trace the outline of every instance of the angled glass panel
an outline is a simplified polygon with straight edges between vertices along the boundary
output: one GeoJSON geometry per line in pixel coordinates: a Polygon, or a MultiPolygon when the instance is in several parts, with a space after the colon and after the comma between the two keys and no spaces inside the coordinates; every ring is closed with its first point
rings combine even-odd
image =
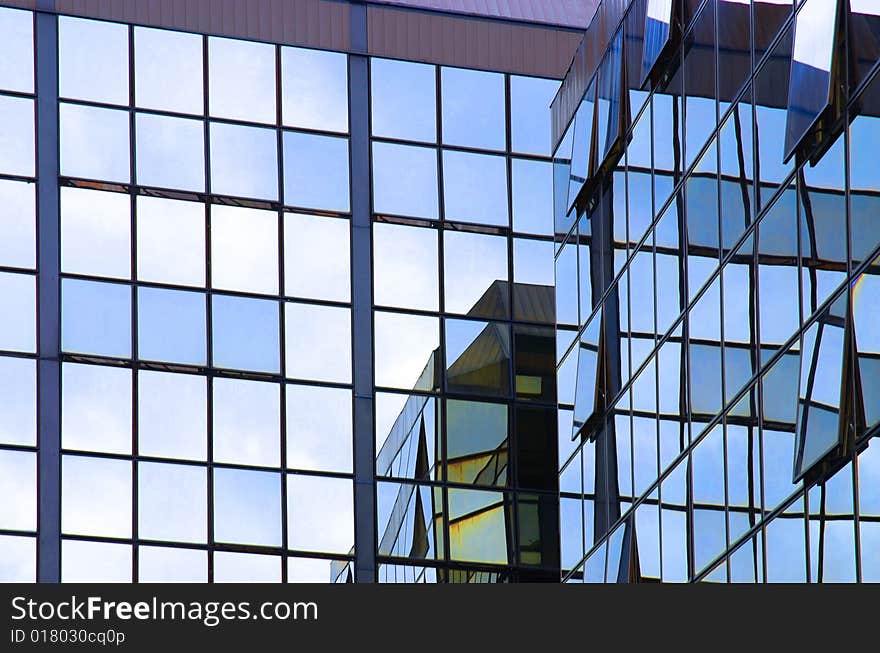
{"type": "Polygon", "coordinates": [[[130,179],[129,138],[129,114],[125,111],[61,103],[59,107],[60,133],[60,169],[61,175],[127,183],[130,179]]]}
{"type": "Polygon", "coordinates": [[[785,146],[785,158],[789,158],[831,102],[831,92],[833,60],[836,43],[837,17],[840,3],[835,0],[805,0],[795,18],[794,42],[789,83],[785,146]]]}
{"type": "Polygon", "coordinates": [[[0,95],[0,173],[32,177],[35,175],[35,152],[34,101],[30,99],[0,95]]]}
{"type": "Polygon", "coordinates": [[[382,312],[378,311],[374,313],[375,355],[375,386],[395,388],[430,390],[438,387],[439,352],[440,340],[438,319],[433,317],[382,312]]]}
{"type": "Polygon", "coordinates": [[[854,61],[855,73],[851,86],[856,87],[866,78],[880,58],[880,7],[872,0],[850,0],[850,40],[854,47],[853,57],[854,61]]]}
{"type": "Polygon", "coordinates": [[[494,150],[504,150],[506,141],[505,98],[505,80],[503,74],[456,68],[442,67],[441,72],[442,143],[494,150]]]}
{"type": "Polygon", "coordinates": [[[63,448],[121,454],[132,453],[132,373],[128,369],[105,366],[64,363],[62,367],[61,418],[62,431],[61,442],[63,448]]]}
{"type": "Polygon", "coordinates": [[[138,326],[138,357],[142,360],[149,360],[198,365],[207,364],[206,343],[206,302],[204,293],[139,287],[138,292],[137,314],[138,326]]]}
{"type": "Polygon", "coordinates": [[[351,277],[350,272],[350,235],[351,225],[348,220],[335,218],[294,213],[285,213],[283,218],[284,224],[284,292],[288,296],[349,302],[350,298],[351,277]]]}
{"type": "Polygon", "coordinates": [[[98,354],[108,356],[131,357],[131,288],[126,285],[83,281],[65,278],[62,282],[62,349],[69,352],[98,354]]]}
{"type": "MultiPolygon", "coordinates": [[[[575,123],[573,118],[553,156],[553,211],[554,233],[560,239],[565,237],[569,232],[575,221],[574,212],[569,210],[570,205],[568,201],[572,158],[573,135],[575,123]]],[[[516,193],[516,181],[514,181],[514,193],[516,193]]]]}
{"type": "Polygon", "coordinates": [[[286,405],[287,468],[352,473],[352,392],[346,389],[300,385],[286,385],[286,405]]]}
{"type": "Polygon", "coordinates": [[[34,446],[36,442],[36,362],[32,360],[0,356],[0,444],[34,446]]]}
{"type": "Polygon", "coordinates": [[[205,249],[206,217],[205,205],[199,203],[144,196],[138,196],[136,201],[137,221],[137,274],[138,280],[181,285],[204,286],[206,270],[205,249]]]}
{"type": "Polygon", "coordinates": [[[272,546],[281,546],[281,478],[279,473],[219,468],[215,468],[213,476],[214,540],[218,542],[272,546]]]}
{"type": "Polygon", "coordinates": [[[446,319],[445,324],[445,353],[447,389],[451,392],[492,396],[508,396],[511,392],[511,341],[509,325],[505,323],[446,319]]]}
{"type": "Polygon", "coordinates": [[[128,26],[122,24],[61,16],[58,21],[59,96],[127,106],[129,98],[128,26]]]}
{"type": "Polygon", "coordinates": [[[35,531],[37,527],[37,499],[36,454],[32,452],[4,450],[0,450],[0,492],[5,499],[0,506],[0,529],[26,531],[35,531]]]}
{"type": "Polygon", "coordinates": [[[509,226],[509,218],[507,198],[508,192],[507,165],[505,157],[444,150],[443,155],[443,174],[445,219],[449,221],[458,221],[505,226],[509,226]]]}
{"type": "Polygon", "coordinates": [[[217,462],[273,467],[279,466],[280,452],[280,388],[278,384],[240,379],[214,378],[213,383],[213,460],[217,462]]]}
{"type": "Polygon", "coordinates": [[[374,303],[378,305],[438,311],[439,305],[438,230],[393,224],[373,222],[373,259],[374,303]]]}
{"type": "Polygon", "coordinates": [[[281,566],[282,560],[280,556],[227,552],[216,552],[214,556],[214,581],[220,583],[281,583],[281,566]]]}
{"type": "Polygon", "coordinates": [[[201,192],[205,188],[204,167],[205,162],[204,147],[204,129],[202,121],[145,114],[138,114],[136,118],[136,149],[137,157],[136,174],[138,184],[166,188],[173,188],[201,192]]]}
{"type": "Polygon", "coordinates": [[[880,257],[853,283],[853,323],[855,334],[855,344],[861,397],[856,397],[857,402],[861,401],[864,410],[865,427],[870,429],[880,421],[880,326],[876,319],[876,306],[880,293],[880,257]]]}
{"type": "Polygon", "coordinates": [[[61,529],[63,533],[70,534],[130,538],[132,526],[132,463],[127,461],[68,455],[63,455],[61,463],[61,529]]]}
{"type": "Polygon", "coordinates": [[[628,103],[624,101],[623,74],[623,53],[624,35],[622,27],[611,40],[599,70],[597,139],[598,167],[602,166],[606,157],[629,126],[628,103]]]}
{"type": "Polygon", "coordinates": [[[0,41],[4,44],[3,49],[4,55],[0,63],[0,89],[31,93],[34,89],[34,12],[3,8],[0,11],[0,41]]]}
{"type": "Polygon", "coordinates": [[[373,209],[375,213],[437,219],[439,215],[438,192],[438,171],[437,152],[435,148],[408,146],[377,142],[372,143],[373,182],[373,209]]]}
{"type": "Polygon", "coordinates": [[[513,159],[511,163],[513,228],[515,232],[544,235],[552,235],[554,227],[553,220],[553,163],[526,159],[513,159]]]}
{"type": "Polygon", "coordinates": [[[672,34],[673,22],[675,18],[675,0],[647,0],[645,20],[644,36],[641,71],[642,85],[646,82],[652,73],[657,62],[669,42],[672,34]]]}
{"type": "Polygon", "coordinates": [[[444,278],[445,308],[447,312],[465,314],[476,317],[505,317],[510,314],[508,276],[508,246],[506,237],[449,230],[445,230],[443,235],[444,255],[444,278]]]}
{"type": "Polygon", "coordinates": [[[274,295],[278,293],[278,214],[272,211],[215,204],[211,206],[211,280],[214,288],[274,295]]]}
{"type": "Polygon", "coordinates": [[[282,120],[284,125],[318,130],[344,132],[348,130],[348,62],[346,54],[301,48],[281,47],[282,120]]]}
{"type": "Polygon", "coordinates": [[[280,367],[279,321],[279,304],[275,301],[219,295],[214,295],[212,299],[212,347],[213,365],[224,368],[270,372],[278,372],[280,367]]]}
{"type": "Polygon", "coordinates": [[[561,84],[555,80],[518,76],[510,76],[511,148],[513,152],[545,156],[551,155],[548,135],[551,129],[551,118],[550,105],[561,84]]]}
{"type": "Polygon", "coordinates": [[[354,543],[353,482],[347,479],[329,478],[294,474],[287,477],[288,547],[294,550],[339,553],[349,553],[354,543]]]}
{"type": "Polygon", "coordinates": [[[198,460],[205,460],[207,449],[207,379],[201,376],[142,370],[138,372],[138,453],[145,456],[198,460]]]}
{"type": "Polygon", "coordinates": [[[12,267],[36,268],[36,243],[35,184],[0,179],[0,206],[3,206],[3,218],[0,222],[0,265],[12,267]]]}
{"type": "Polygon", "coordinates": [[[428,64],[377,58],[370,58],[372,136],[436,143],[437,137],[436,114],[436,67],[428,64]]]}
{"type": "Polygon", "coordinates": [[[211,123],[210,131],[211,193],[268,200],[278,200],[277,138],[275,130],[220,123],[211,123]]]}
{"type": "Polygon", "coordinates": [[[284,132],[284,203],[289,206],[346,212],[350,209],[349,194],[349,163],[348,140],[343,138],[293,132],[284,132]]]}
{"type": "Polygon", "coordinates": [[[132,579],[132,547],[128,545],[74,540],[63,540],[61,548],[62,567],[61,572],[61,582],[66,583],[100,582],[115,583],[130,583],[132,579]]]}
{"type": "Polygon", "coordinates": [[[208,37],[209,84],[209,115],[252,122],[276,123],[276,107],[275,90],[276,84],[275,57],[275,46],[269,44],[215,37],[208,37]]]}
{"type": "Polygon", "coordinates": [[[207,583],[208,556],[207,551],[171,547],[145,546],[138,547],[138,582],[171,583],[175,582],[186,583],[207,583]]]}
{"type": "Polygon", "coordinates": [[[205,467],[141,462],[138,466],[138,537],[146,539],[185,542],[207,542],[207,471],[205,467]]]}
{"type": "Polygon", "coordinates": [[[602,391],[598,386],[599,359],[602,354],[600,347],[600,326],[602,319],[601,310],[593,317],[580,337],[577,353],[577,381],[574,408],[574,416],[572,438],[577,435],[592,417],[597,409],[604,410],[604,396],[602,399],[603,405],[597,405],[597,399],[602,391]]]}
{"type": "Polygon", "coordinates": [[[130,235],[131,227],[131,198],[128,194],[103,192],[89,189],[62,187],[60,191],[61,231],[61,272],[127,279],[131,275],[130,255],[131,251],[130,235]]]}
{"type": "Polygon", "coordinates": [[[288,303],[285,306],[285,360],[287,377],[343,383],[350,383],[352,363],[351,356],[351,311],[347,308],[288,303]]]}
{"type": "Polygon", "coordinates": [[[201,115],[204,111],[203,82],[203,36],[175,31],[148,28],[136,26],[134,30],[135,66],[135,102],[138,107],[201,115]]]}
{"type": "Polygon", "coordinates": [[[785,145],[787,116],[786,99],[791,70],[791,59],[793,42],[791,24],[777,42],[770,55],[755,76],[754,87],[754,118],[756,125],[756,136],[753,145],[757,154],[756,181],[761,182],[757,187],[756,200],[758,205],[755,214],[777,186],[789,175],[793,167],[794,161],[785,159],[786,149],[785,145]]]}
{"type": "Polygon", "coordinates": [[[570,169],[567,195],[566,212],[571,209],[581,189],[589,177],[591,169],[591,163],[594,157],[593,151],[596,91],[596,77],[594,77],[575,115],[570,169]]]}

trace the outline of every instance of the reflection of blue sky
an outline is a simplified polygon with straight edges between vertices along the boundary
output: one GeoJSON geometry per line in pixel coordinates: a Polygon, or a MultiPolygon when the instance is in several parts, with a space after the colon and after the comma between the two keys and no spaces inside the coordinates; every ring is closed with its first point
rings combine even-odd
{"type": "Polygon", "coordinates": [[[62,175],[127,183],[130,179],[129,140],[129,114],[123,111],[61,103],[59,107],[60,133],[60,169],[62,175]]]}
{"type": "Polygon", "coordinates": [[[275,89],[275,47],[268,44],[214,37],[208,38],[209,79],[209,103],[211,116],[267,123],[274,123],[276,118],[275,89]],[[256,103],[253,98],[261,98],[256,103]]]}
{"type": "Polygon", "coordinates": [[[210,137],[211,192],[218,194],[272,200],[278,200],[277,140],[275,130],[219,123],[210,123],[210,137]]]}
{"type": "Polygon", "coordinates": [[[62,272],[121,278],[129,278],[131,271],[130,252],[131,210],[131,198],[127,194],[102,192],[88,189],[62,187],[60,191],[61,213],[61,268],[62,272]],[[96,256],[95,252],[100,252],[101,256],[96,256]]]}
{"type": "Polygon", "coordinates": [[[307,298],[316,298],[348,302],[350,298],[350,224],[348,220],[291,213],[284,213],[284,289],[286,295],[307,298]]]}
{"type": "Polygon", "coordinates": [[[0,206],[4,207],[3,218],[0,222],[0,265],[6,266],[34,268],[36,263],[35,200],[35,185],[26,183],[6,180],[0,180],[0,206]]]}
{"type": "Polygon", "coordinates": [[[135,119],[137,157],[136,172],[137,182],[142,185],[181,189],[202,192],[205,186],[204,165],[204,129],[202,121],[145,114],[138,114],[135,119]]]}
{"type": "Polygon", "coordinates": [[[213,493],[214,507],[214,539],[219,542],[276,546],[281,546],[281,479],[278,473],[215,468],[213,493]]]}
{"type": "Polygon", "coordinates": [[[138,450],[141,455],[201,460],[206,459],[207,437],[207,382],[204,377],[151,371],[138,371],[138,450]]]}
{"type": "Polygon", "coordinates": [[[375,142],[372,144],[373,182],[373,210],[378,213],[384,213],[434,219],[438,217],[437,151],[431,148],[399,145],[387,143],[375,142]]]}
{"type": "Polygon", "coordinates": [[[347,553],[354,539],[353,484],[351,480],[293,474],[287,477],[288,547],[296,550],[347,553]]]}
{"type": "Polygon", "coordinates": [[[506,161],[504,157],[446,150],[443,153],[443,175],[445,219],[449,220],[506,226],[510,223],[507,206],[508,186],[506,161]]]}
{"type": "Polygon", "coordinates": [[[8,319],[0,320],[0,350],[6,350],[32,352],[36,351],[36,281],[33,275],[6,273],[0,273],[0,315],[15,316],[15,319],[8,319]]]}
{"type": "Polygon", "coordinates": [[[441,98],[443,143],[489,149],[504,150],[506,136],[504,75],[497,73],[443,67],[441,71],[442,94],[441,98]]]}
{"type": "Polygon", "coordinates": [[[282,94],[282,120],[285,125],[306,128],[345,132],[348,126],[348,91],[347,58],[346,54],[300,48],[282,47],[281,52],[282,94]]]}
{"type": "Polygon", "coordinates": [[[202,36],[175,31],[138,27],[134,28],[135,70],[135,101],[137,106],[183,113],[201,114],[204,108],[203,85],[202,36]]]}
{"type": "Polygon", "coordinates": [[[287,385],[286,390],[286,408],[287,466],[291,468],[352,473],[352,392],[346,389],[299,385],[287,385]]]}
{"type": "Polygon", "coordinates": [[[433,65],[376,58],[370,58],[371,99],[372,135],[427,142],[436,142],[436,69],[433,65]]]}
{"type": "Polygon", "coordinates": [[[203,467],[150,463],[138,463],[138,536],[145,539],[187,542],[207,542],[207,470],[203,467]]]}
{"type": "Polygon", "coordinates": [[[375,334],[375,382],[377,386],[411,389],[425,367],[431,354],[439,345],[439,322],[437,318],[422,316],[376,312],[374,316],[375,334]]]}
{"type": "Polygon", "coordinates": [[[215,552],[214,557],[214,582],[229,583],[276,583],[281,581],[281,560],[279,556],[225,552],[215,552]]]}
{"type": "Polygon", "coordinates": [[[445,309],[449,312],[467,313],[495,280],[507,280],[508,264],[508,252],[507,241],[505,237],[446,230],[444,236],[445,309]]]}
{"type": "Polygon", "coordinates": [[[202,293],[139,287],[138,292],[138,356],[142,359],[198,365],[203,365],[207,363],[206,342],[206,306],[205,297],[202,293]]]}
{"type": "Polygon", "coordinates": [[[280,365],[279,328],[278,303],[274,301],[219,295],[214,295],[212,302],[212,344],[213,362],[216,367],[271,372],[278,372],[280,365]]]}
{"type": "Polygon", "coordinates": [[[349,210],[349,163],[348,140],[343,138],[293,132],[285,132],[284,137],[284,200],[286,205],[345,212],[349,210]]]}
{"type": "Polygon", "coordinates": [[[30,537],[20,537],[4,535],[0,535],[0,577],[5,582],[25,582],[30,583],[35,582],[36,558],[36,538],[30,537]]]}
{"type": "Polygon", "coordinates": [[[33,14],[30,12],[6,8],[0,8],[0,42],[4,43],[4,55],[0,62],[0,88],[24,92],[32,92],[34,87],[33,74],[33,14]]]}
{"type": "Polygon", "coordinates": [[[62,444],[63,448],[124,454],[131,453],[132,387],[131,370],[104,366],[64,363],[62,367],[62,444]]]}
{"type": "Polygon", "coordinates": [[[514,278],[515,283],[522,283],[552,286],[554,282],[554,244],[549,241],[541,241],[526,239],[515,239],[513,248],[514,278]]]}
{"type": "Polygon", "coordinates": [[[247,380],[215,378],[213,382],[213,459],[218,462],[276,467],[280,464],[279,434],[280,430],[280,389],[279,384],[247,380]]]}
{"type": "Polygon", "coordinates": [[[512,206],[514,231],[522,233],[549,235],[553,234],[553,167],[552,163],[523,159],[513,159],[511,163],[512,169],[512,206]]]}
{"type": "Polygon", "coordinates": [[[551,131],[549,107],[560,85],[559,81],[532,77],[510,76],[511,147],[514,152],[550,156],[550,135],[551,131]]]}
{"type": "Polygon", "coordinates": [[[285,350],[286,372],[288,377],[347,383],[351,382],[351,311],[347,308],[288,303],[285,306],[285,350]]]}
{"type": "Polygon", "coordinates": [[[36,444],[36,361],[20,358],[0,357],[0,443],[32,446],[36,444]]]}
{"type": "Polygon", "coordinates": [[[131,538],[132,486],[132,462],[125,461],[66,455],[62,459],[62,480],[61,485],[62,507],[62,533],[127,538],[131,538]]]}
{"type": "Polygon", "coordinates": [[[152,546],[139,546],[138,551],[138,582],[207,582],[207,552],[189,549],[152,546]]]}
{"type": "Polygon", "coordinates": [[[125,357],[129,357],[131,353],[131,289],[126,285],[84,281],[73,279],[64,279],[62,283],[62,348],[66,351],[125,357]]]}
{"type": "Polygon", "coordinates": [[[438,261],[438,230],[375,222],[373,226],[373,254],[374,302],[378,305],[403,307],[437,311],[439,306],[438,261]]]}
{"type": "Polygon", "coordinates": [[[36,489],[37,472],[36,465],[37,461],[35,452],[0,450],[0,494],[4,499],[0,504],[0,529],[11,530],[34,531],[37,526],[37,500],[36,489]]]}
{"type": "Polygon", "coordinates": [[[84,99],[113,104],[128,104],[128,27],[120,24],[61,16],[58,21],[59,77],[59,93],[61,97],[84,99]]]}
{"type": "Polygon", "coordinates": [[[34,119],[34,101],[29,99],[5,96],[0,95],[0,172],[17,175],[28,176],[33,176],[35,172],[34,119]]]}

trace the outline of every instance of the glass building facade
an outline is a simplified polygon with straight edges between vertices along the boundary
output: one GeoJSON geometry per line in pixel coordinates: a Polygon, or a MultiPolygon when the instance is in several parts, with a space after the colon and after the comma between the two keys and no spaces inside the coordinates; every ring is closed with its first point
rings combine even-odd
{"type": "Polygon", "coordinates": [[[880,580],[880,446],[875,438],[880,420],[880,230],[877,207],[878,173],[873,157],[880,140],[880,9],[875,2],[824,0],[635,0],[604,3],[579,53],[554,103],[557,309],[560,419],[560,512],[562,576],[567,582],[847,582],[880,580]]]}
{"type": "Polygon", "coordinates": [[[0,579],[27,581],[362,582],[490,582],[559,579],[553,209],[549,108],[560,80],[337,51],[14,8],[0,8],[0,456],[0,579]]]}

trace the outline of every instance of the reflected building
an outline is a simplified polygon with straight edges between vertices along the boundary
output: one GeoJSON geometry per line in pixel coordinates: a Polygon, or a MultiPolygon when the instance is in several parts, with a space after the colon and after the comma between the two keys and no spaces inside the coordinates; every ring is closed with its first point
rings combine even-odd
{"type": "Polygon", "coordinates": [[[872,153],[880,142],[879,10],[874,2],[823,0],[634,0],[601,4],[553,104],[560,437],[560,515],[563,578],[569,582],[847,582],[880,580],[880,489],[878,312],[880,308],[880,226],[875,205],[880,182],[872,153]]]}

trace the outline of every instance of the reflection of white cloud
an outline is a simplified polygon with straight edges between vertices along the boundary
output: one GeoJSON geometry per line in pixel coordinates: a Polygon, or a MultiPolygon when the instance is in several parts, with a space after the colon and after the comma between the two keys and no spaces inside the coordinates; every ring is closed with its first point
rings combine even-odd
{"type": "Polygon", "coordinates": [[[377,386],[412,389],[428,362],[433,351],[439,347],[439,326],[437,318],[422,316],[376,312],[374,316],[375,326],[375,381],[377,386]]]}
{"type": "Polygon", "coordinates": [[[346,383],[351,381],[351,315],[349,309],[343,308],[287,303],[285,307],[285,349],[286,373],[288,377],[346,383]]]}
{"type": "Polygon", "coordinates": [[[128,26],[120,24],[62,16],[58,20],[59,76],[59,94],[63,97],[93,100],[114,104],[128,104],[128,26]]]}
{"type": "Polygon", "coordinates": [[[319,559],[295,557],[290,557],[288,560],[288,582],[301,583],[327,583],[331,581],[331,571],[332,561],[324,559],[319,559]]]}
{"type": "Polygon", "coordinates": [[[271,211],[214,204],[211,209],[212,284],[216,288],[271,294],[278,294],[278,215],[271,211]]]}
{"type": "Polygon", "coordinates": [[[132,385],[131,370],[105,366],[64,363],[62,367],[62,444],[63,448],[126,454],[131,452],[131,432],[132,424],[131,401],[132,385]]]}
{"type": "Polygon", "coordinates": [[[275,96],[275,50],[274,45],[209,36],[209,100],[211,116],[268,123],[274,123],[276,111],[275,96]]]}
{"type": "Polygon", "coordinates": [[[382,448],[391,431],[394,424],[403,409],[408,398],[407,394],[385,393],[376,393],[374,402],[376,450],[377,454],[382,448]]]}
{"type": "Polygon", "coordinates": [[[6,350],[32,352],[36,351],[36,281],[33,275],[6,273],[0,273],[0,315],[13,316],[15,319],[6,319],[0,320],[0,350],[6,350]]]}
{"type": "Polygon", "coordinates": [[[245,380],[216,378],[213,385],[214,397],[213,443],[215,460],[221,462],[278,467],[280,451],[280,388],[278,384],[245,380]]]}
{"type": "Polygon", "coordinates": [[[226,124],[214,122],[210,126],[210,143],[211,191],[217,194],[271,200],[278,200],[277,140],[276,133],[273,129],[226,124]]]}
{"type": "Polygon", "coordinates": [[[138,536],[145,539],[203,543],[207,541],[207,472],[205,468],[196,466],[153,463],[138,463],[138,536]]]}
{"type": "Polygon", "coordinates": [[[91,582],[131,583],[132,551],[130,545],[72,540],[63,540],[62,545],[62,565],[61,580],[66,583],[91,582]]]}
{"type": "Polygon", "coordinates": [[[87,189],[64,187],[61,191],[61,270],[65,272],[126,279],[130,277],[130,229],[131,225],[130,212],[131,200],[128,194],[104,192],[87,189]]]}
{"type": "Polygon", "coordinates": [[[0,357],[0,443],[33,446],[36,442],[36,361],[20,358],[0,357]]]}
{"type": "Polygon", "coordinates": [[[203,84],[202,39],[200,35],[137,26],[134,30],[135,58],[135,89],[137,106],[186,113],[202,114],[203,108],[203,84]]]}
{"type": "Polygon", "coordinates": [[[378,142],[374,142],[372,146],[373,176],[373,206],[375,212],[434,219],[438,217],[437,153],[433,148],[409,146],[378,142]]]}
{"type": "Polygon", "coordinates": [[[207,382],[206,377],[150,371],[138,371],[138,450],[141,455],[206,460],[207,436],[207,382]]]}
{"type": "Polygon", "coordinates": [[[137,199],[137,272],[139,280],[189,285],[205,286],[205,206],[199,203],[140,196],[137,199]]]}
{"type": "Polygon", "coordinates": [[[507,226],[509,222],[507,198],[508,194],[508,185],[506,159],[502,156],[487,155],[449,150],[444,150],[443,155],[443,178],[445,210],[445,217],[450,220],[507,226]]]}
{"type": "Polygon", "coordinates": [[[370,62],[370,77],[372,101],[371,113],[372,133],[376,135],[431,142],[436,140],[436,67],[432,65],[371,57],[370,62]]]}
{"type": "Polygon", "coordinates": [[[4,497],[0,505],[0,529],[30,531],[36,530],[36,519],[37,508],[36,501],[37,489],[36,454],[29,452],[0,450],[0,496],[4,497]]]}
{"type": "Polygon", "coordinates": [[[138,582],[207,582],[207,551],[151,546],[140,546],[138,550],[138,582]]]}
{"type": "Polygon", "coordinates": [[[444,234],[445,307],[447,311],[464,314],[468,312],[492,284],[496,280],[507,280],[508,266],[508,256],[507,241],[506,237],[447,230],[444,234]]]}
{"type": "Polygon", "coordinates": [[[214,581],[229,583],[275,583],[281,581],[281,560],[280,556],[224,552],[215,552],[214,557],[214,581]]]}
{"type": "Polygon", "coordinates": [[[34,22],[32,12],[8,8],[0,8],[0,43],[4,43],[4,55],[0,60],[0,86],[7,89],[25,92],[32,92],[34,88],[33,26],[34,22]]]}
{"type": "Polygon", "coordinates": [[[129,117],[126,111],[114,110],[61,103],[59,108],[60,130],[60,169],[62,175],[127,183],[130,179],[129,142],[129,117]]]}
{"type": "Polygon", "coordinates": [[[348,126],[348,91],[347,58],[346,54],[301,48],[281,47],[282,82],[282,103],[283,123],[287,126],[345,132],[348,126]]]}
{"type": "Polygon", "coordinates": [[[438,280],[438,230],[373,222],[373,254],[374,300],[377,305],[404,307],[434,311],[438,310],[439,287],[438,280]]]}
{"type": "Polygon", "coordinates": [[[297,550],[347,553],[354,539],[353,524],[353,486],[351,480],[295,475],[289,475],[287,480],[288,494],[288,547],[297,550]]]}
{"type": "Polygon", "coordinates": [[[176,118],[146,114],[138,114],[136,118],[136,143],[137,159],[136,172],[138,184],[167,188],[175,188],[203,192],[205,187],[204,164],[204,127],[200,120],[176,118]]]}
{"type": "Polygon", "coordinates": [[[33,176],[35,171],[34,110],[34,100],[7,96],[0,96],[0,171],[9,174],[16,174],[24,176],[33,176]]]}
{"type": "Polygon", "coordinates": [[[0,535],[0,583],[15,582],[22,582],[31,583],[36,581],[36,538],[0,535]]]}
{"type": "Polygon", "coordinates": [[[214,539],[219,542],[280,546],[281,542],[281,479],[278,473],[220,468],[214,468],[214,539]]]}
{"type": "Polygon", "coordinates": [[[284,213],[284,249],[285,295],[290,296],[349,302],[350,298],[350,221],[345,219],[290,213],[284,213]]]}
{"type": "Polygon", "coordinates": [[[62,460],[62,533],[128,538],[131,537],[132,475],[131,462],[65,455],[62,460]]]}
{"type": "Polygon", "coordinates": [[[505,145],[505,95],[503,74],[457,68],[442,67],[441,71],[442,95],[442,119],[443,143],[502,150],[505,145]]]}
{"type": "Polygon", "coordinates": [[[352,472],[352,395],[351,390],[313,386],[287,385],[286,390],[286,400],[287,466],[294,469],[348,472],[352,472]]]}
{"type": "Polygon", "coordinates": [[[3,217],[0,221],[0,265],[15,267],[35,268],[36,261],[35,184],[5,180],[0,180],[0,204],[3,208],[3,217]]]}

